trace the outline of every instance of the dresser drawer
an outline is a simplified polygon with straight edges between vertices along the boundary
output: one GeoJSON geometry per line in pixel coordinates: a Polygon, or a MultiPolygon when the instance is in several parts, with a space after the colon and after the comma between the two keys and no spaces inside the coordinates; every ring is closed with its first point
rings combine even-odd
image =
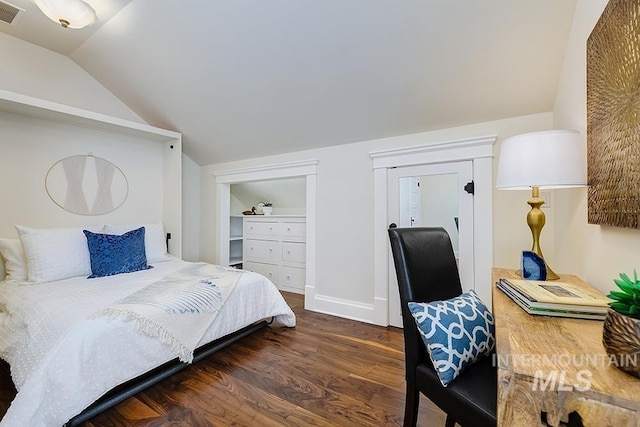
{"type": "Polygon", "coordinates": [[[244,259],[250,261],[268,261],[278,262],[281,256],[279,252],[280,248],[280,244],[278,241],[270,240],[249,239],[245,239],[244,244],[244,259]]]}
{"type": "Polygon", "coordinates": [[[306,274],[306,270],[303,268],[281,266],[279,278],[277,284],[284,290],[295,292],[303,293],[305,288],[306,274]]]}
{"type": "Polygon", "coordinates": [[[277,265],[261,263],[253,262],[246,262],[246,260],[243,264],[243,269],[255,272],[264,276],[274,283],[278,281],[278,271],[279,267],[277,265]]]}
{"type": "Polygon", "coordinates": [[[245,236],[257,235],[260,236],[274,236],[274,237],[279,235],[279,225],[277,221],[257,221],[247,220],[245,224],[245,228],[244,232],[245,236]]]}
{"type": "Polygon", "coordinates": [[[282,260],[288,262],[305,263],[306,255],[306,243],[290,242],[282,242],[282,260]]]}
{"type": "Polygon", "coordinates": [[[285,222],[280,223],[280,234],[283,239],[289,238],[293,238],[304,239],[306,235],[306,222],[285,222]]]}

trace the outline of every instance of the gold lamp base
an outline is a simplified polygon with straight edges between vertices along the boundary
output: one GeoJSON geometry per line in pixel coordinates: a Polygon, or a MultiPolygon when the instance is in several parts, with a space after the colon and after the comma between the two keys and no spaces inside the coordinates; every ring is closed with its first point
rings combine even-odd
{"type": "MultiPolygon", "coordinates": [[[[532,198],[527,201],[531,208],[527,215],[527,224],[531,230],[533,241],[532,251],[534,252],[544,260],[544,258],[539,241],[541,232],[546,220],[544,212],[539,208],[544,204],[544,200],[539,197],[539,186],[532,186],[532,198]]],[[[545,264],[547,273],[547,280],[556,280],[560,277],[553,271],[545,260],[545,264]]]]}

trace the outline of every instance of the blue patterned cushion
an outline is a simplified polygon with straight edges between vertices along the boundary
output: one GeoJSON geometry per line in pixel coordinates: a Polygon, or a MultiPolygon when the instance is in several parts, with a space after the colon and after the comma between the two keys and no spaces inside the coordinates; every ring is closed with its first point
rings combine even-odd
{"type": "Polygon", "coordinates": [[[132,272],[152,268],[147,263],[145,248],[145,227],[139,228],[120,235],[104,234],[93,233],[87,230],[83,230],[87,240],[90,257],[91,268],[92,274],[87,278],[94,278],[132,272]]]}
{"type": "Polygon", "coordinates": [[[479,298],[476,292],[472,290],[455,298],[444,301],[434,301],[430,303],[424,303],[408,302],[409,307],[425,344],[431,360],[441,382],[445,387],[459,375],[464,369],[492,351],[495,346],[495,330],[493,316],[479,298]]]}

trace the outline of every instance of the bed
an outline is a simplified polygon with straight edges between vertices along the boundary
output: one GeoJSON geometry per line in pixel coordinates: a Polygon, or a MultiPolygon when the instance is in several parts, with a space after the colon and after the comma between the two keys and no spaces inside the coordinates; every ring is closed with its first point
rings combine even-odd
{"type": "MultiPolygon", "coordinates": [[[[266,278],[253,272],[233,270],[227,267],[189,263],[167,255],[165,249],[161,255],[162,261],[148,263],[150,267],[131,272],[89,279],[84,275],[47,281],[17,280],[15,272],[0,284],[0,357],[10,364],[12,378],[18,392],[8,411],[0,422],[0,426],[77,424],[186,366],[178,360],[176,350],[157,338],[141,331],[139,321],[104,315],[109,309],[146,291],[193,268],[213,268],[237,278],[215,318],[199,339],[188,359],[195,361],[265,325],[265,318],[275,325],[295,327],[295,316],[275,286],[266,278]]],[[[20,235],[30,272],[28,240],[20,235]]],[[[7,262],[7,272],[11,273],[11,262],[5,249],[3,256],[7,262]]],[[[147,250],[154,261],[153,250],[147,250]]]]}

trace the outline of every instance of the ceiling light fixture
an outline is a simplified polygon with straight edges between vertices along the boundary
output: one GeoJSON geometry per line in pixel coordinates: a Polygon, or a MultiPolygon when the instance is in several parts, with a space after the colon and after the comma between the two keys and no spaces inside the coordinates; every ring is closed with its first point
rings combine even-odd
{"type": "Polygon", "coordinates": [[[53,21],[60,24],[64,28],[80,29],[91,25],[98,20],[95,10],[88,4],[81,0],[32,0],[45,15],[53,21]]]}

